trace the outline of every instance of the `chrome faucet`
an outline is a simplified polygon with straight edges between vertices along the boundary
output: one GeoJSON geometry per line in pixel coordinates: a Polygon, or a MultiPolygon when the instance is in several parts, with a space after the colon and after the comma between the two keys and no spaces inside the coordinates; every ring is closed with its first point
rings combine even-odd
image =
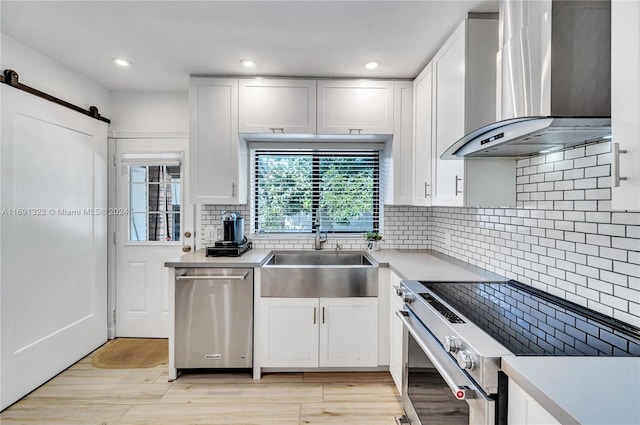
{"type": "Polygon", "coordinates": [[[315,238],[315,250],[320,250],[322,249],[322,245],[327,242],[327,236],[325,232],[325,238],[323,239],[321,238],[320,225],[320,209],[316,209],[316,218],[314,222],[315,226],[315,233],[316,231],[315,238]]]}

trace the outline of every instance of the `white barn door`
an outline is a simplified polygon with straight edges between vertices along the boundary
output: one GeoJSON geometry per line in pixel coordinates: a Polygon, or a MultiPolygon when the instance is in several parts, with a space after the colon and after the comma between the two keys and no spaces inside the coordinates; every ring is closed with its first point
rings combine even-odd
{"type": "Polygon", "coordinates": [[[0,85],[2,122],[0,160],[1,165],[0,192],[2,214],[0,224],[1,243],[0,250],[0,336],[1,344],[0,393],[1,409],[5,408],[105,342],[107,335],[107,124],[5,85],[0,85]]]}

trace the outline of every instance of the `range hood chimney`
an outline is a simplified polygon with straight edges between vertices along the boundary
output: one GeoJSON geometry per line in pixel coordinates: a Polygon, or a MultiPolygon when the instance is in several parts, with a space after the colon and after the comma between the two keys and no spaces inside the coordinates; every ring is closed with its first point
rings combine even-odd
{"type": "Polygon", "coordinates": [[[531,1],[507,0],[500,3],[500,42],[501,50],[498,54],[498,122],[484,126],[466,135],[441,155],[442,159],[494,157],[518,157],[542,154],[582,144],[611,138],[611,1],[589,1],[555,0],[531,1]]]}

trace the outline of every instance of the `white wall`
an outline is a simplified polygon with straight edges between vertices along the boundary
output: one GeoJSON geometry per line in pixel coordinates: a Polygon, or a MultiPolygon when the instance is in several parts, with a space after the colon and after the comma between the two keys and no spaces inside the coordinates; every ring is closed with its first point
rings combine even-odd
{"type": "Polygon", "coordinates": [[[112,113],[110,130],[114,132],[116,137],[133,133],[148,134],[169,134],[182,133],[187,134],[189,130],[188,91],[182,92],[158,92],[140,91],[134,92],[114,91],[110,92],[110,98],[112,113]]]}
{"type": "Polygon", "coordinates": [[[81,107],[88,110],[90,106],[96,106],[102,116],[109,118],[112,110],[109,106],[109,94],[108,90],[74,70],[63,65],[20,43],[7,35],[0,33],[0,67],[3,71],[7,69],[12,69],[18,73],[20,82],[24,84],[81,107]]]}

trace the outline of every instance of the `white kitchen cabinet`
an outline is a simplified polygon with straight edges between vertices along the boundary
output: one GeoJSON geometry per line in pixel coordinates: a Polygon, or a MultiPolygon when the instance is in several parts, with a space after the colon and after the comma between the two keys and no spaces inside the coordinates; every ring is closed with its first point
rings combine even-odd
{"type": "Polygon", "coordinates": [[[248,151],[246,143],[238,139],[238,79],[191,78],[189,94],[190,110],[190,133],[189,142],[190,160],[189,165],[190,173],[189,198],[192,203],[223,204],[241,204],[247,202],[248,151]]]}
{"type": "Polygon", "coordinates": [[[396,288],[400,286],[400,278],[392,271],[390,271],[390,283],[389,287],[390,295],[390,337],[389,360],[389,371],[395,383],[399,393],[401,393],[403,368],[402,360],[403,348],[403,324],[400,318],[396,315],[396,311],[403,309],[403,302],[396,292],[396,288]]]}
{"type": "Polygon", "coordinates": [[[413,181],[413,205],[422,206],[431,206],[432,158],[432,100],[433,66],[431,61],[415,79],[413,83],[413,109],[414,115],[413,122],[414,126],[413,143],[413,181]]]}
{"type": "Polygon", "coordinates": [[[312,134],[316,133],[316,80],[300,79],[240,79],[239,84],[239,133],[312,134]]]}
{"type": "Polygon", "coordinates": [[[262,298],[260,311],[261,317],[261,334],[264,357],[262,363],[263,367],[318,367],[318,351],[319,302],[318,298],[262,298]]]}
{"type": "Polygon", "coordinates": [[[515,206],[515,161],[507,158],[472,160],[440,160],[443,152],[466,134],[482,126],[496,121],[496,54],[498,50],[498,19],[486,19],[468,18],[462,23],[436,54],[433,59],[432,114],[433,159],[432,180],[432,206],[515,206]]]}
{"type": "Polygon", "coordinates": [[[377,309],[378,301],[376,297],[356,297],[352,298],[321,298],[320,303],[320,345],[319,367],[376,367],[378,363],[377,358],[378,346],[377,342],[378,334],[377,324],[378,318],[377,309]]]}
{"type": "Polygon", "coordinates": [[[508,402],[508,423],[511,425],[560,425],[560,422],[555,419],[551,414],[518,385],[511,379],[509,379],[508,402]]]}
{"type": "Polygon", "coordinates": [[[377,367],[377,322],[377,305],[378,301],[376,297],[350,297],[342,298],[261,298],[261,339],[263,351],[262,367],[300,368],[329,367],[377,367]]]}
{"type": "Polygon", "coordinates": [[[393,102],[394,96],[394,85],[392,81],[357,80],[318,80],[317,85],[317,134],[393,134],[394,130],[393,102]]]}
{"type": "Polygon", "coordinates": [[[388,174],[385,178],[388,183],[385,192],[385,205],[411,205],[413,190],[413,92],[412,81],[395,81],[394,86],[394,128],[393,137],[386,144],[384,155],[385,162],[392,165],[385,167],[388,174]]]}
{"type": "Polygon", "coordinates": [[[617,210],[625,210],[640,211],[640,150],[640,81],[638,77],[640,73],[640,28],[638,24],[640,20],[640,3],[636,1],[613,0],[611,4],[611,26],[612,30],[611,39],[611,91],[612,142],[614,151],[612,173],[613,177],[612,190],[612,209],[617,210]],[[627,152],[616,155],[616,143],[620,150],[627,152]],[[625,178],[616,183],[615,175],[625,178]]]}

